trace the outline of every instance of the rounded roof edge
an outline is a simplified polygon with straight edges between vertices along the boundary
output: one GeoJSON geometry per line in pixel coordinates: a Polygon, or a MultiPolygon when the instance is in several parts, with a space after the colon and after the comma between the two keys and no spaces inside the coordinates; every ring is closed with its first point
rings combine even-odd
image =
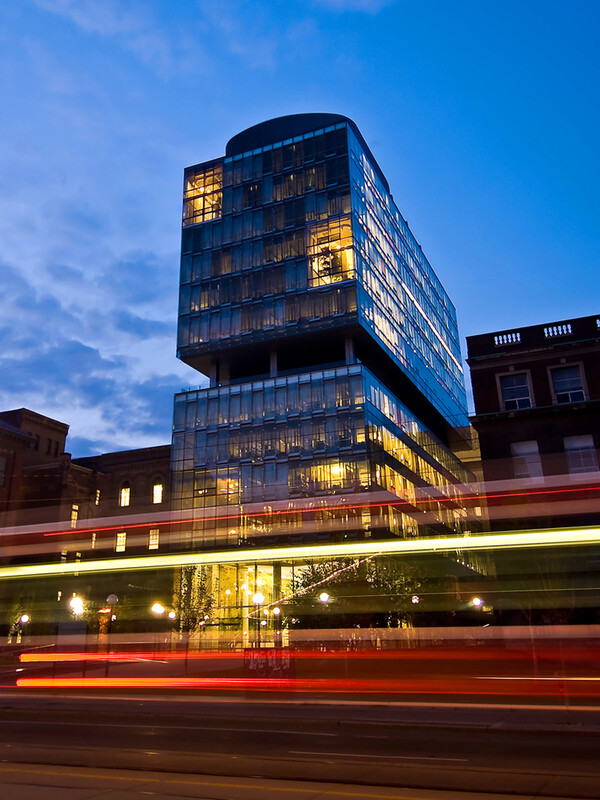
{"type": "Polygon", "coordinates": [[[225,154],[228,157],[260,148],[266,145],[303,135],[311,131],[344,122],[350,126],[370,160],[374,168],[388,192],[390,191],[388,182],[354,121],[343,115],[331,113],[300,113],[276,118],[259,123],[233,136],[227,143],[225,154]]]}

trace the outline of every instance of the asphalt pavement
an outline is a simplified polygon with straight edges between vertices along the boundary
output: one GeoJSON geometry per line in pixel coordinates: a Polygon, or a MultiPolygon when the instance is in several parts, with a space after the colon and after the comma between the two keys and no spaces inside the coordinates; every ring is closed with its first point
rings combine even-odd
{"type": "MultiPolygon", "coordinates": [[[[0,764],[0,786],[9,800],[39,800],[41,794],[45,800],[146,800],[149,796],[156,800],[181,800],[188,798],[213,800],[326,800],[514,800],[515,794],[468,793],[453,791],[425,790],[410,788],[367,786],[352,786],[343,783],[273,780],[254,778],[237,779],[224,776],[194,776],[172,773],[135,772],[110,769],[62,768],[42,766],[23,766],[11,764],[0,764]]],[[[545,800],[560,800],[548,796],[545,800]]],[[[539,797],[531,794],[526,798],[539,797]]]]}
{"type": "MultiPolygon", "coordinates": [[[[52,784],[51,768],[127,771],[128,775],[186,775],[193,783],[213,776],[224,782],[265,781],[286,782],[286,797],[292,795],[290,781],[295,782],[300,797],[309,783],[316,784],[314,797],[326,786],[343,785],[347,796],[359,794],[361,786],[369,796],[372,787],[474,793],[477,798],[490,794],[574,798],[600,798],[600,709],[585,707],[544,707],[418,703],[367,703],[306,700],[243,699],[152,695],[83,695],[37,694],[16,690],[0,694],[0,768],[0,784],[7,785],[17,773],[7,771],[28,763],[52,784]]],[[[138,792],[165,792],[165,788],[148,788],[141,779],[128,788],[128,798],[138,792]]],[[[394,797],[421,797],[417,795],[375,795],[394,797]]],[[[230,797],[238,797],[232,783],[230,797]]],[[[167,790],[177,797],[174,785],[167,790]]]]}

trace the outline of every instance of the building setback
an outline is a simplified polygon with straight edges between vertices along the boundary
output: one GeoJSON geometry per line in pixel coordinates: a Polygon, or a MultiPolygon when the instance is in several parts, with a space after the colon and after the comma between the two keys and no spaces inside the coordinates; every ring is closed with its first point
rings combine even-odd
{"type": "Polygon", "coordinates": [[[224,156],[185,169],[178,342],[178,358],[210,378],[210,387],[176,395],[172,454],[173,508],[196,509],[203,518],[181,532],[183,548],[220,547],[258,540],[275,545],[302,541],[416,536],[425,532],[456,533],[472,527],[460,502],[461,485],[472,479],[449,447],[454,431],[468,426],[455,308],[392,199],[387,181],[355,124],[349,118],[333,114],[300,114],[263,122],[230,139],[224,156]],[[216,507],[236,507],[219,519],[201,510],[216,507]],[[293,514],[310,506],[310,514],[293,514]]]}

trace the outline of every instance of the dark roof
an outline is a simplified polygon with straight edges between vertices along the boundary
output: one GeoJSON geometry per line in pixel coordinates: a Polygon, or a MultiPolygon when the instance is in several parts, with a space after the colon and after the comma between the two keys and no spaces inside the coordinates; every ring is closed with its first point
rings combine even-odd
{"type": "Polygon", "coordinates": [[[69,425],[53,418],[48,417],[26,408],[21,408],[8,410],[0,412],[0,418],[20,429],[22,429],[23,424],[28,420],[32,422],[40,423],[54,427],[64,428],[65,436],[69,429],[69,425]]]}
{"type": "Polygon", "coordinates": [[[343,115],[328,113],[303,113],[284,116],[265,121],[251,127],[239,133],[230,139],[226,146],[226,157],[233,156],[266,146],[266,145],[303,135],[309,132],[344,122],[348,124],[357,138],[386,189],[390,191],[388,182],[354,121],[343,115]]]}
{"type": "Polygon", "coordinates": [[[94,468],[102,470],[120,465],[146,461],[151,460],[170,460],[170,454],[171,444],[142,448],[125,450],[99,454],[92,456],[80,457],[72,459],[72,463],[92,469],[94,468]]]}
{"type": "Polygon", "coordinates": [[[33,435],[22,430],[7,422],[0,418],[0,431],[10,435],[23,441],[34,442],[34,437],[33,435]]]}

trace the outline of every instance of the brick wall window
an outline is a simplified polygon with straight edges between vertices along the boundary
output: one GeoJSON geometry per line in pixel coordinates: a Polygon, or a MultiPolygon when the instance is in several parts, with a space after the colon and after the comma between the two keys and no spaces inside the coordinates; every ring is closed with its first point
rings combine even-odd
{"type": "Polygon", "coordinates": [[[513,463],[514,478],[531,478],[543,476],[541,460],[537,441],[533,440],[514,442],[510,444],[513,463]]]}
{"type": "Polygon", "coordinates": [[[563,404],[577,402],[585,400],[585,394],[583,385],[583,381],[579,365],[568,366],[552,368],[550,371],[555,402],[558,404],[563,404]]]}
{"type": "Polygon", "coordinates": [[[570,474],[584,473],[598,470],[598,464],[597,455],[593,438],[590,434],[564,437],[563,440],[566,454],[568,470],[570,474]]]}
{"type": "Polygon", "coordinates": [[[503,410],[517,410],[531,408],[532,404],[531,395],[527,373],[523,372],[499,376],[499,385],[503,410]]]}

